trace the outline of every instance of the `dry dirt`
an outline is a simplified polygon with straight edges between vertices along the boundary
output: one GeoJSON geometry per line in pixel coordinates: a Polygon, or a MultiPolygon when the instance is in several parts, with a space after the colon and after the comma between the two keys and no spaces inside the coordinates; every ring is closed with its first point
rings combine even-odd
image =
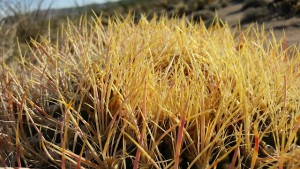
{"type": "MultiPolygon", "coordinates": [[[[264,25],[264,29],[267,31],[272,30],[275,36],[278,40],[285,35],[286,37],[287,45],[291,45],[294,44],[299,47],[300,41],[300,19],[299,15],[290,15],[282,16],[274,15],[274,13],[273,16],[269,16],[267,19],[263,19],[267,17],[266,16],[258,17],[257,20],[259,21],[254,21],[242,23],[241,28],[245,28],[249,27],[250,24],[256,23],[260,26],[264,25]]],[[[218,10],[217,11],[218,16],[224,20],[230,25],[233,27],[238,25],[238,23],[244,21],[242,20],[247,20],[247,16],[248,17],[254,16],[261,12],[261,10],[265,10],[267,10],[266,9],[258,7],[251,7],[251,9],[242,10],[246,3],[231,3],[225,7],[218,10]]],[[[269,14],[265,11],[265,15],[272,15],[272,14],[269,14]]],[[[272,3],[274,2],[269,2],[272,3]]]]}

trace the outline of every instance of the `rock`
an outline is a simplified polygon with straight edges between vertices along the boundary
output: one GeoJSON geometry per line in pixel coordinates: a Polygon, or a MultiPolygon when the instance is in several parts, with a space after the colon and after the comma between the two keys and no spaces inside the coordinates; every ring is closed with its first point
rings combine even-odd
{"type": "Polygon", "coordinates": [[[213,20],[215,16],[215,13],[209,10],[200,10],[202,11],[198,11],[191,14],[193,15],[189,16],[191,17],[193,21],[198,22],[200,22],[201,18],[205,23],[205,25],[208,27],[211,23],[213,20]]]}
{"type": "Polygon", "coordinates": [[[205,8],[206,9],[213,11],[226,7],[228,4],[225,2],[213,2],[215,3],[207,4],[205,8]]]}
{"type": "Polygon", "coordinates": [[[264,0],[249,0],[245,1],[245,2],[242,9],[240,10],[245,10],[249,8],[254,8],[263,7],[269,4],[268,3],[268,2],[264,0]]]}
{"type": "Polygon", "coordinates": [[[293,6],[293,10],[294,14],[298,15],[299,17],[300,13],[300,1],[298,2],[293,6]]]}
{"type": "Polygon", "coordinates": [[[243,18],[241,21],[242,24],[244,24],[252,22],[259,21],[257,22],[263,21],[263,20],[269,13],[268,9],[264,7],[260,7],[258,8],[250,8],[245,11],[243,18]]]}
{"type": "Polygon", "coordinates": [[[272,13],[277,14],[277,16],[283,17],[285,18],[289,18],[300,14],[300,4],[299,0],[274,0],[274,3],[270,3],[270,11],[271,9],[272,13]]]}

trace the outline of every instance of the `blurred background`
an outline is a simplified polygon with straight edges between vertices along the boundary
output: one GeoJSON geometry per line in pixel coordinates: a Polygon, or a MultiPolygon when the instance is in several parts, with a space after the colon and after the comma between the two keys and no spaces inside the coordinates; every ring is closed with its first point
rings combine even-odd
{"type": "MultiPolygon", "coordinates": [[[[17,46],[17,39],[23,54],[28,52],[28,47],[31,38],[37,39],[42,35],[48,35],[49,21],[51,33],[52,31],[54,36],[66,22],[67,17],[76,23],[83,14],[90,18],[96,15],[103,17],[102,22],[104,26],[108,23],[107,18],[114,16],[117,13],[121,15],[126,16],[130,11],[135,13],[135,21],[138,22],[141,13],[146,14],[149,19],[154,15],[171,17],[175,16],[180,18],[185,15],[187,20],[192,20],[196,22],[203,21],[206,26],[209,26],[213,21],[216,15],[231,26],[234,27],[240,24],[241,28],[244,29],[253,23],[264,24],[266,31],[272,29],[277,38],[284,36],[283,30],[284,30],[288,45],[293,44],[299,44],[300,34],[300,0],[0,0],[0,59],[4,59],[6,63],[12,62],[20,55],[17,46]]],[[[54,41],[56,36],[51,37],[54,41]]]]}
{"type": "MultiPolygon", "coordinates": [[[[50,8],[52,9],[67,8],[78,7],[93,4],[102,4],[109,1],[107,0],[0,0],[1,11],[1,15],[2,19],[4,17],[12,11],[9,11],[13,9],[16,10],[21,10],[17,12],[27,12],[37,10],[39,9],[46,10],[50,8]]],[[[115,2],[119,0],[117,0],[109,0],[111,2],[115,2]]]]}

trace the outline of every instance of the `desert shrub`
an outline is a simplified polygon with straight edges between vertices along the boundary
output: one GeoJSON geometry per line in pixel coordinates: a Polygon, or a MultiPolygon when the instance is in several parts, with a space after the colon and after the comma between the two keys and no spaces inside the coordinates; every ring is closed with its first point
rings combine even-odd
{"type": "Polygon", "coordinates": [[[95,18],[90,23],[83,18],[77,25],[68,22],[59,35],[60,41],[52,41],[46,37],[41,37],[39,41],[31,41],[32,58],[20,56],[19,70],[12,70],[6,64],[1,65],[0,144],[0,166],[48,168],[50,166],[57,168],[212,168],[261,168],[268,167],[283,168],[300,167],[298,132],[300,121],[299,109],[300,75],[299,65],[300,57],[298,49],[291,55],[283,40],[278,41],[271,35],[252,27],[244,31],[237,30],[233,33],[227,25],[217,21],[207,29],[203,23],[192,23],[182,19],[153,18],[150,22],[143,17],[136,25],[132,16],[110,19],[106,28],[101,23],[101,18],[95,18]]]}
{"type": "MultiPolygon", "coordinates": [[[[7,0],[0,0],[0,23],[4,27],[0,31],[0,39],[2,40],[0,45],[0,49],[3,54],[2,58],[5,62],[13,65],[19,52],[17,42],[18,41],[20,45],[19,46],[23,52],[28,49],[28,44],[31,38],[37,38],[39,34],[45,35],[48,31],[49,16],[51,4],[45,9],[41,7],[43,7],[46,1],[42,0],[13,0],[15,1],[7,0]]],[[[55,24],[51,24],[57,27],[59,26],[55,24]]],[[[52,30],[56,29],[52,26],[52,30]]],[[[53,23],[57,22],[52,22],[53,23]]]]}

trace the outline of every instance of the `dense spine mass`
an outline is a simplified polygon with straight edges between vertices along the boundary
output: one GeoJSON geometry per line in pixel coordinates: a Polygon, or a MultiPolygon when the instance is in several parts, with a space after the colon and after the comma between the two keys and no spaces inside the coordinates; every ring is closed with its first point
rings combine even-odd
{"type": "Polygon", "coordinates": [[[156,17],[149,21],[143,16],[137,24],[131,15],[124,18],[109,19],[107,27],[102,25],[101,17],[88,20],[84,16],[78,24],[66,23],[57,42],[51,42],[47,37],[41,37],[39,41],[31,41],[31,56],[21,56],[17,71],[13,70],[3,63],[1,67],[1,80],[0,131],[0,166],[72,168],[76,167],[89,168],[218,168],[300,168],[298,130],[300,123],[299,104],[300,82],[300,55],[297,47],[292,46],[288,48],[284,44],[285,39],[276,40],[271,33],[261,32],[253,26],[244,31],[237,29],[233,30],[216,19],[208,29],[202,22],[194,23],[183,19],[156,17]]]}

